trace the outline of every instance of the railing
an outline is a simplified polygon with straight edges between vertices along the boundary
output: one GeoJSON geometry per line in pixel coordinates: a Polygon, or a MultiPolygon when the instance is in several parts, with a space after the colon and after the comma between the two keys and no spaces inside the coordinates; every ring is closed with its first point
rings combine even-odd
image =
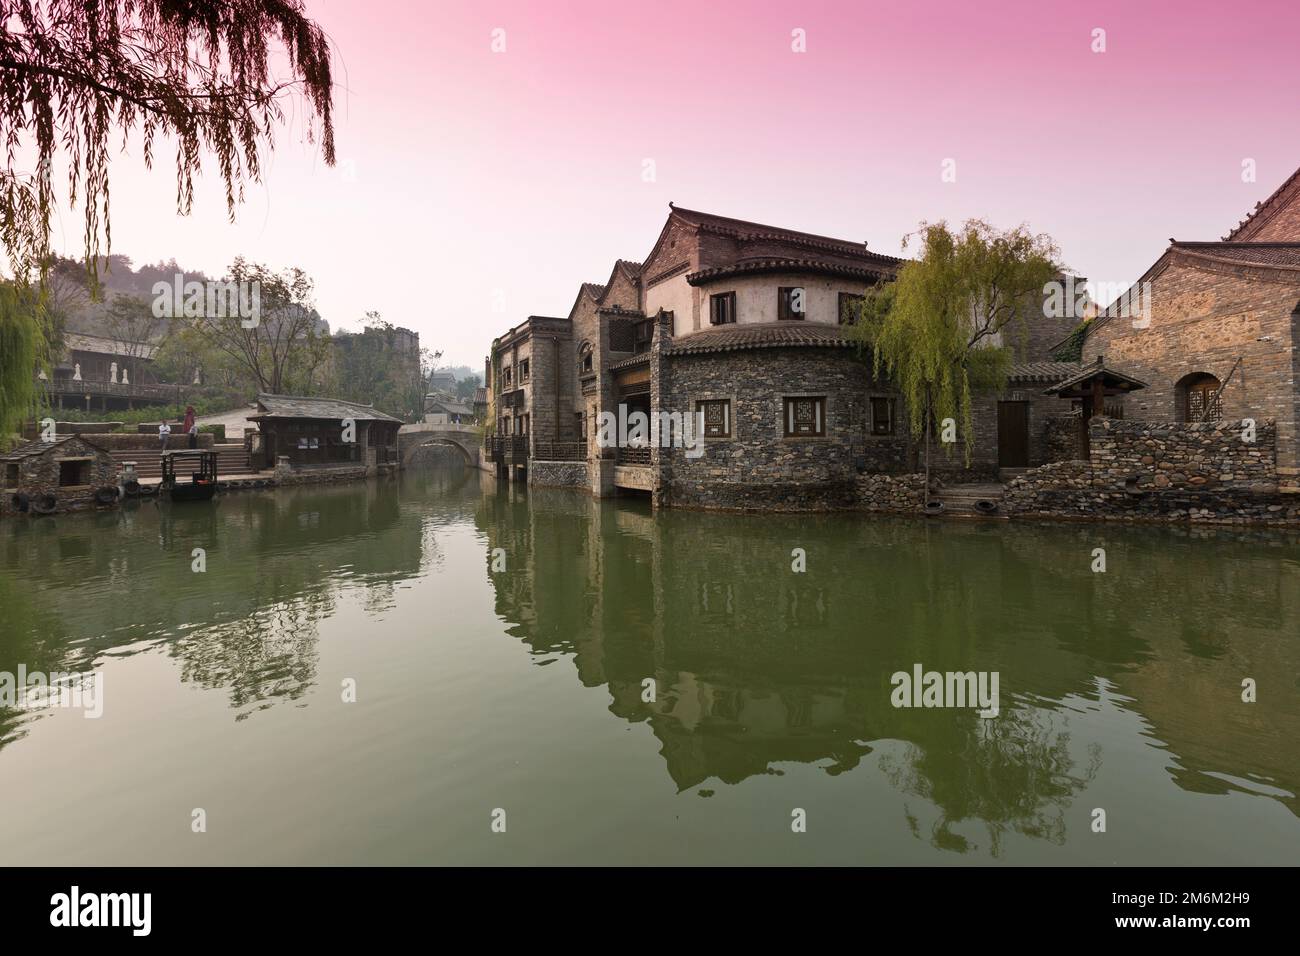
{"type": "Polygon", "coordinates": [[[534,446],[532,457],[539,460],[550,461],[582,461],[586,459],[586,446],[584,442],[549,442],[537,441],[534,446]]]}
{"type": "Polygon", "coordinates": [[[618,447],[616,457],[616,464],[622,465],[647,466],[651,464],[651,449],[647,447],[618,447]]]}
{"type": "Polygon", "coordinates": [[[183,387],[176,384],[127,384],[67,379],[37,380],[37,384],[52,393],[60,393],[66,395],[78,395],[109,396],[125,398],[147,398],[179,402],[183,387]]]}
{"type": "Polygon", "coordinates": [[[490,441],[490,450],[492,461],[503,461],[508,457],[517,460],[522,460],[528,458],[528,436],[493,436],[490,441]]]}

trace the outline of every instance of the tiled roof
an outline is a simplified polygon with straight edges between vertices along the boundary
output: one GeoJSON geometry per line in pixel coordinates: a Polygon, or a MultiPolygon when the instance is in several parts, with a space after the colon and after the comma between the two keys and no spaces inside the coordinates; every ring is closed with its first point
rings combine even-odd
{"type": "Polygon", "coordinates": [[[1284,269],[1300,269],[1300,242],[1242,242],[1224,241],[1220,242],[1173,242],[1170,248],[1193,256],[1219,261],[1284,269]]]}
{"type": "Polygon", "coordinates": [[[594,299],[598,301],[604,294],[606,287],[605,283],[589,282],[583,282],[580,291],[584,291],[594,299]]]}
{"type": "Polygon", "coordinates": [[[648,364],[650,360],[650,356],[647,352],[609,364],[609,370],[614,371],[634,367],[644,364],[648,364]]]}
{"type": "Polygon", "coordinates": [[[1234,241],[1243,230],[1262,215],[1266,218],[1270,218],[1280,199],[1297,180],[1300,176],[1300,169],[1297,169],[1286,181],[1265,200],[1256,204],[1255,208],[1224,237],[1224,241],[1234,241]]]}
{"type": "Polygon", "coordinates": [[[151,360],[157,351],[157,346],[145,343],[133,344],[107,337],[72,332],[63,334],[66,351],[82,351],[115,356],[131,357],[133,352],[136,358],[151,360]]]}
{"type": "Polygon", "coordinates": [[[104,451],[102,447],[94,442],[89,440],[83,435],[70,435],[55,438],[51,441],[33,441],[22,444],[4,455],[0,455],[0,460],[16,460],[42,454],[61,445],[74,438],[79,438],[88,445],[99,450],[104,451]]]}
{"type": "Polygon", "coordinates": [[[892,266],[898,261],[880,255],[881,264],[877,267],[847,265],[813,259],[777,257],[743,260],[731,265],[705,269],[689,274],[685,277],[690,285],[697,285],[735,275],[780,272],[827,274],[871,281],[875,281],[892,272],[892,266]]]}
{"type": "Polygon", "coordinates": [[[445,412],[450,414],[473,415],[473,409],[467,405],[453,401],[441,400],[435,400],[430,402],[431,408],[441,409],[445,412]]]}
{"type": "Polygon", "coordinates": [[[617,259],[615,265],[621,265],[630,272],[633,276],[639,276],[642,267],[642,263],[624,259],[617,259]]]}
{"type": "Polygon", "coordinates": [[[769,239],[795,243],[847,255],[888,259],[892,258],[868,253],[865,242],[855,242],[778,227],[677,207],[670,203],[674,213],[683,219],[704,229],[745,241],[769,239]]]}
{"type": "Polygon", "coordinates": [[[1054,383],[1062,381],[1078,373],[1083,367],[1077,362],[1037,361],[1013,365],[1008,374],[1008,379],[1011,384],[1054,383]]]}
{"type": "Polygon", "coordinates": [[[846,335],[845,327],[798,320],[773,323],[740,323],[712,328],[684,336],[674,341],[669,350],[671,355],[772,347],[847,347],[857,343],[846,335]]]}
{"type": "Polygon", "coordinates": [[[358,421],[383,421],[401,423],[399,419],[377,410],[372,406],[335,399],[277,395],[261,393],[256,400],[262,410],[257,416],[250,416],[250,421],[262,418],[304,418],[334,420],[349,418],[358,421]]]}
{"type": "Polygon", "coordinates": [[[1141,381],[1116,370],[1105,365],[1103,360],[1100,356],[1096,361],[1084,366],[1077,366],[1078,370],[1075,374],[1049,387],[1045,392],[1050,393],[1058,393],[1064,391],[1089,379],[1098,374],[1102,374],[1116,385],[1130,390],[1134,390],[1147,387],[1147,383],[1141,381]]]}

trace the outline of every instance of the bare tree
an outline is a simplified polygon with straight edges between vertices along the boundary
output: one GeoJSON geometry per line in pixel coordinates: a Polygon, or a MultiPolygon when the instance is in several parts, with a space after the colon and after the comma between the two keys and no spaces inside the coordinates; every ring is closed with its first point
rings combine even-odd
{"type": "Polygon", "coordinates": [[[193,333],[245,371],[260,391],[281,394],[290,391],[312,392],[330,355],[330,339],[322,330],[322,323],[314,305],[312,280],[300,269],[292,268],[277,273],[262,265],[239,258],[232,264],[227,280],[250,287],[255,284],[259,291],[259,313],[252,324],[239,314],[223,316],[207,315],[189,320],[193,333]]]}

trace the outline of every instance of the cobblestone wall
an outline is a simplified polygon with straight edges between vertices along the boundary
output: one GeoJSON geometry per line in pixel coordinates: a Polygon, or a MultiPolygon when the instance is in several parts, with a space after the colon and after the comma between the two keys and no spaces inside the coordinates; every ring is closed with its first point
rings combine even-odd
{"type": "Polygon", "coordinates": [[[1101,520],[1156,520],[1219,523],[1300,523],[1300,494],[1290,473],[1279,476],[1275,467],[1276,431],[1272,422],[1257,422],[1254,442],[1244,441],[1242,422],[1167,424],[1102,419],[1091,424],[1091,461],[1061,461],[1031,470],[1008,485],[1001,508],[1010,515],[1101,520]]]}
{"type": "Polygon", "coordinates": [[[917,514],[922,513],[925,500],[925,473],[891,475],[891,474],[861,474],[856,480],[858,507],[866,511],[882,513],[917,514]]]}
{"type": "Polygon", "coordinates": [[[586,461],[543,461],[534,459],[528,463],[528,486],[576,488],[586,490],[590,489],[590,480],[586,461]]]}

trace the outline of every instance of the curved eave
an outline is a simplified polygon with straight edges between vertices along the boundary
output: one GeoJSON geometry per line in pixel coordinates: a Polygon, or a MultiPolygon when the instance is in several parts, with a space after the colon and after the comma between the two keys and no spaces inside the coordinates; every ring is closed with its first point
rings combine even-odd
{"type": "Polygon", "coordinates": [[[701,270],[686,275],[687,283],[693,286],[702,286],[732,278],[745,276],[782,273],[787,274],[816,275],[834,278],[855,279],[869,284],[894,277],[893,267],[882,264],[879,268],[859,267],[812,261],[771,259],[701,270]]]}

